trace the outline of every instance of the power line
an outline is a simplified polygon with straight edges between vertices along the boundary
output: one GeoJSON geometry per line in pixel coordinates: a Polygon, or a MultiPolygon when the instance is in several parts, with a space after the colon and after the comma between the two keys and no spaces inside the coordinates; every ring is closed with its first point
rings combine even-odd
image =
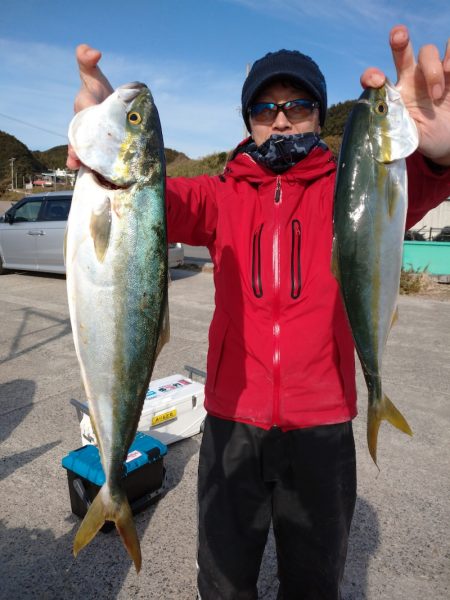
{"type": "Polygon", "coordinates": [[[45,132],[63,138],[67,140],[67,135],[63,135],[59,133],[41,127],[27,122],[10,116],[0,112],[0,116],[17,122],[28,126],[45,132]]]}

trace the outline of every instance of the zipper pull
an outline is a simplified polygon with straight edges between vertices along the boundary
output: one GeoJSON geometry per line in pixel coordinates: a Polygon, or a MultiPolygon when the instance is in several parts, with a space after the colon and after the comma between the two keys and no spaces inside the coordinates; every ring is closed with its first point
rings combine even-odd
{"type": "Polygon", "coordinates": [[[276,188],[275,193],[275,203],[279,203],[279,202],[281,198],[281,180],[280,176],[277,176],[276,188]]]}

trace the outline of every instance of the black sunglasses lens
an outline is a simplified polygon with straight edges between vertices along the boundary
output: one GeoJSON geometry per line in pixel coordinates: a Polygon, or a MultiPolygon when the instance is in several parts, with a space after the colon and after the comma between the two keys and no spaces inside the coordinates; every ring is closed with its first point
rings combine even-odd
{"type": "Polygon", "coordinates": [[[259,103],[252,105],[249,109],[249,113],[252,119],[258,122],[265,123],[272,123],[275,119],[279,111],[282,110],[286,117],[293,123],[303,120],[308,117],[317,105],[317,103],[311,100],[305,99],[297,99],[280,104],[270,103],[259,103]]]}
{"type": "Polygon", "coordinates": [[[273,119],[276,112],[277,112],[276,105],[272,103],[258,103],[250,107],[250,114],[252,118],[258,119],[269,120],[273,119]]]}

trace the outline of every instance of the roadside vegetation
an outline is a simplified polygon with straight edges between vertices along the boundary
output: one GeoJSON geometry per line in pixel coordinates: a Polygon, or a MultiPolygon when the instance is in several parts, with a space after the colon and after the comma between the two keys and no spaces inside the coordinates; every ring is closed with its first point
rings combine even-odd
{"type": "Polygon", "coordinates": [[[422,270],[416,270],[411,267],[407,269],[402,268],[400,282],[400,293],[407,295],[423,293],[427,291],[432,287],[434,282],[428,273],[426,269],[422,270]]]}

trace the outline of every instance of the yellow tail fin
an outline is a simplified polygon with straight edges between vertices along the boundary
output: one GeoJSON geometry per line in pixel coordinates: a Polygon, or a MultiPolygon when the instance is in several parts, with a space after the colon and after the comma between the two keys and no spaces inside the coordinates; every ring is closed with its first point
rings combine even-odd
{"type": "Polygon", "coordinates": [[[137,572],[139,572],[141,567],[141,556],[140,545],[132,514],[131,509],[125,494],[123,492],[118,500],[114,500],[111,495],[108,487],[106,483],[100,490],[89,509],[77,533],[74,541],[73,550],[74,556],[93,539],[106,520],[114,521],[117,529],[123,541],[126,548],[134,563],[137,572]]]}
{"type": "Polygon", "coordinates": [[[370,455],[377,466],[377,440],[379,428],[382,420],[386,420],[405,433],[409,435],[413,435],[412,431],[404,417],[386,395],[383,395],[383,398],[380,404],[376,406],[369,404],[367,430],[367,438],[370,455]]]}

